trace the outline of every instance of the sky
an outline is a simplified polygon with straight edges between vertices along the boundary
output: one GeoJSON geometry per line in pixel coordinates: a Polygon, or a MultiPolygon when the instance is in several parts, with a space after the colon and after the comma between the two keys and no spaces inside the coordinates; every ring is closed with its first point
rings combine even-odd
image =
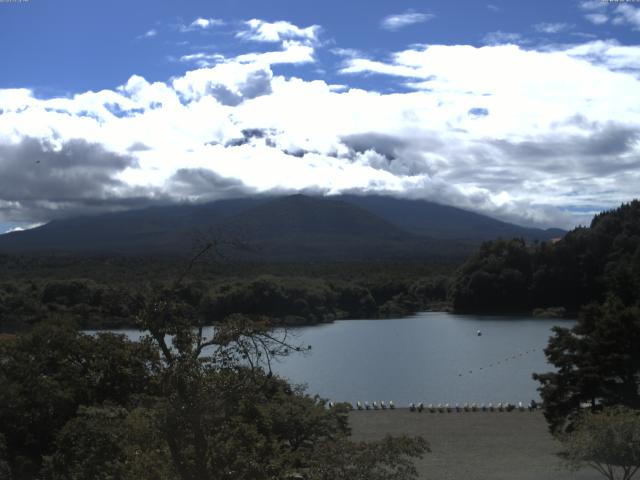
{"type": "Polygon", "coordinates": [[[539,1],[390,1],[226,0],[154,1],[0,0],[0,232],[29,228],[57,218],[181,202],[201,202],[260,193],[381,194],[437,201],[526,226],[570,228],[588,224],[594,213],[637,198],[640,181],[640,2],[587,0],[539,1]]]}

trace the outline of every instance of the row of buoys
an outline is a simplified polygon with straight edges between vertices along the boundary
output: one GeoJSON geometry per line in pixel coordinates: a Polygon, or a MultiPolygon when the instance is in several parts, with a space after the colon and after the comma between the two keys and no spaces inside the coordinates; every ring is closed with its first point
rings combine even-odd
{"type": "MultiPolygon", "coordinates": [[[[430,404],[426,405],[422,402],[417,404],[411,403],[408,409],[413,412],[415,411],[420,412],[427,411],[430,413],[449,413],[453,411],[458,412],[475,412],[480,411],[485,412],[504,411],[509,412],[514,410],[525,411],[525,405],[519,401],[517,405],[507,402],[505,403],[499,402],[495,405],[491,402],[485,405],[484,403],[479,404],[475,403],[464,403],[462,406],[457,403],[453,406],[447,403],[445,404],[430,404]]],[[[537,404],[533,399],[526,408],[530,411],[537,409],[537,404]]]]}
{"type": "MultiPolygon", "coordinates": [[[[495,404],[489,402],[488,404],[466,403],[461,405],[457,403],[453,406],[449,404],[430,404],[426,405],[422,402],[416,404],[412,402],[409,406],[410,411],[437,413],[464,412],[492,412],[496,411],[501,412],[505,411],[509,412],[514,410],[523,411],[527,410],[532,411],[538,408],[538,403],[533,400],[526,406],[521,402],[517,404],[499,402],[495,404]]],[[[359,401],[356,404],[355,409],[360,410],[377,410],[396,409],[395,405],[393,401],[389,401],[387,405],[384,401],[378,402],[374,401],[370,404],[366,401],[363,403],[359,401]]],[[[336,404],[331,401],[328,404],[329,408],[335,408],[336,404]]],[[[351,403],[345,402],[352,411],[354,407],[351,403]]]]}
{"type": "MultiPolygon", "coordinates": [[[[359,401],[356,404],[355,408],[358,410],[379,410],[394,409],[396,408],[394,402],[390,400],[387,404],[383,401],[373,401],[370,405],[368,401],[365,401],[363,405],[363,403],[359,401]]],[[[329,408],[335,408],[336,404],[331,400],[328,404],[329,408]]],[[[348,402],[344,402],[341,404],[347,404],[350,409],[353,410],[355,406],[348,402]]]]}
{"type": "MultiPolygon", "coordinates": [[[[505,359],[494,362],[482,367],[479,367],[478,370],[483,370],[486,368],[492,368],[496,366],[518,358],[528,354],[537,351],[534,347],[533,349],[527,350],[511,356],[506,357],[505,359]]],[[[468,370],[468,374],[473,374],[473,370],[468,370]]],[[[463,376],[463,372],[458,373],[458,377],[463,376]]]]}

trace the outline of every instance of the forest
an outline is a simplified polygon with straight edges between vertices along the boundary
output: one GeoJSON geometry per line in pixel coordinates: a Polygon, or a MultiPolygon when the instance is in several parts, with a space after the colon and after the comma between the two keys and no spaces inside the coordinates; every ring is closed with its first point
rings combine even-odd
{"type": "MultiPolygon", "coordinates": [[[[455,265],[334,263],[304,264],[244,264],[233,261],[206,259],[194,267],[181,285],[179,295],[203,319],[220,319],[233,313],[269,317],[272,322],[287,325],[304,325],[327,322],[345,318],[377,318],[406,315],[422,310],[446,308],[449,279],[455,265]]],[[[22,257],[6,256],[0,258],[0,333],[24,330],[45,319],[65,319],[84,329],[110,329],[134,326],[132,319],[138,314],[146,294],[163,288],[185,267],[186,259],[177,257],[157,258],[131,257],[22,257]]]]}
{"type": "Polygon", "coordinates": [[[574,318],[582,307],[592,302],[603,303],[608,296],[615,296],[628,305],[637,305],[640,300],[640,201],[635,200],[616,209],[596,214],[589,227],[576,228],[555,242],[527,243],[519,239],[502,239],[483,243],[479,250],[458,270],[450,285],[449,296],[453,310],[457,312],[528,312],[538,309],[554,309],[574,318]]]}

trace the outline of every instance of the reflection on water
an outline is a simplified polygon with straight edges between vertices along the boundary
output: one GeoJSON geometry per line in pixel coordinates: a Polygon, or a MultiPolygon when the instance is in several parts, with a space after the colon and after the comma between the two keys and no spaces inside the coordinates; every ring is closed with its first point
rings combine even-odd
{"type": "MultiPolygon", "coordinates": [[[[296,383],[306,383],[310,393],[337,401],[369,401],[392,400],[401,407],[411,402],[439,403],[490,402],[525,402],[540,398],[536,390],[538,384],[532,380],[531,373],[549,371],[543,351],[554,325],[572,327],[574,321],[488,316],[455,315],[444,313],[422,313],[408,318],[380,320],[345,320],[323,325],[297,328],[289,332],[295,335],[294,343],[313,346],[310,354],[295,354],[274,364],[274,371],[296,383]]],[[[141,332],[128,330],[123,332],[133,339],[140,338],[141,332]]]]}

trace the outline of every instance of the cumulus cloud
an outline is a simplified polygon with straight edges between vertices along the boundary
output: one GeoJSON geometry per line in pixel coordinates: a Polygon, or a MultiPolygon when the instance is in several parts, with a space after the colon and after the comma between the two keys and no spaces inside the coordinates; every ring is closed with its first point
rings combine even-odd
{"type": "Polygon", "coordinates": [[[631,72],[640,77],[640,63],[637,62],[640,58],[640,46],[634,46],[622,45],[613,40],[596,40],[594,41],[569,47],[566,52],[573,57],[586,60],[593,64],[598,64],[612,71],[631,72]]]}
{"type": "Polygon", "coordinates": [[[605,41],[539,48],[510,45],[418,45],[383,58],[365,57],[355,50],[342,57],[342,73],[350,75],[383,75],[403,88],[401,93],[386,93],[354,88],[337,88],[321,79],[305,80],[276,73],[279,60],[295,64],[313,59],[314,46],[299,38],[286,38],[280,34],[272,52],[254,52],[232,58],[221,57],[165,82],[150,82],[136,74],[118,88],[45,99],[38,98],[28,89],[0,90],[0,221],[38,222],[74,212],[101,211],[183,199],[197,201],[265,191],[378,192],[434,200],[525,224],[544,226],[570,226],[582,218],[575,213],[598,204],[605,209],[635,196],[640,179],[640,114],[633,100],[640,97],[640,47],[605,41]]]}
{"type": "Polygon", "coordinates": [[[223,20],[214,18],[205,18],[199,17],[194,20],[188,25],[180,25],[179,30],[184,33],[188,32],[197,31],[209,30],[217,27],[225,25],[225,23],[223,20]]]}
{"type": "Polygon", "coordinates": [[[285,21],[268,22],[258,19],[252,19],[245,22],[245,28],[236,33],[236,37],[241,39],[259,42],[281,42],[287,40],[295,40],[313,43],[317,41],[320,30],[319,25],[314,25],[304,28],[302,28],[285,21]]]}
{"type": "Polygon", "coordinates": [[[580,2],[580,8],[585,11],[584,18],[590,22],[596,25],[601,25],[606,23],[609,21],[609,17],[607,14],[607,3],[600,0],[585,0],[580,2]]]}
{"type": "Polygon", "coordinates": [[[629,25],[635,30],[640,30],[640,7],[635,7],[629,4],[623,4],[616,7],[615,12],[616,15],[613,20],[612,23],[616,25],[629,25]]]}
{"type": "Polygon", "coordinates": [[[18,219],[47,219],[58,214],[60,210],[72,210],[76,212],[98,209],[102,206],[109,208],[131,202],[138,197],[141,192],[130,188],[122,181],[117,178],[118,174],[127,169],[139,167],[137,160],[129,155],[122,155],[106,150],[103,146],[80,139],[74,139],[62,142],[57,145],[48,141],[27,137],[14,144],[0,144],[0,212],[15,212],[18,219]]]}
{"type": "Polygon", "coordinates": [[[580,6],[585,12],[584,17],[590,22],[596,25],[602,25],[610,21],[612,25],[623,26],[629,26],[634,30],[640,30],[640,8],[627,3],[617,2],[607,2],[596,0],[589,0],[580,2],[580,6]]]}
{"type": "Polygon", "coordinates": [[[423,23],[435,18],[435,14],[414,12],[409,11],[405,13],[390,15],[382,19],[380,26],[385,30],[395,31],[408,26],[420,23],[423,23]]]}
{"type": "Polygon", "coordinates": [[[236,106],[247,100],[271,93],[272,72],[268,65],[254,64],[246,64],[234,62],[221,64],[211,68],[203,68],[189,72],[182,77],[175,79],[172,84],[173,90],[183,99],[188,102],[199,100],[213,99],[223,106],[236,106]]]}

